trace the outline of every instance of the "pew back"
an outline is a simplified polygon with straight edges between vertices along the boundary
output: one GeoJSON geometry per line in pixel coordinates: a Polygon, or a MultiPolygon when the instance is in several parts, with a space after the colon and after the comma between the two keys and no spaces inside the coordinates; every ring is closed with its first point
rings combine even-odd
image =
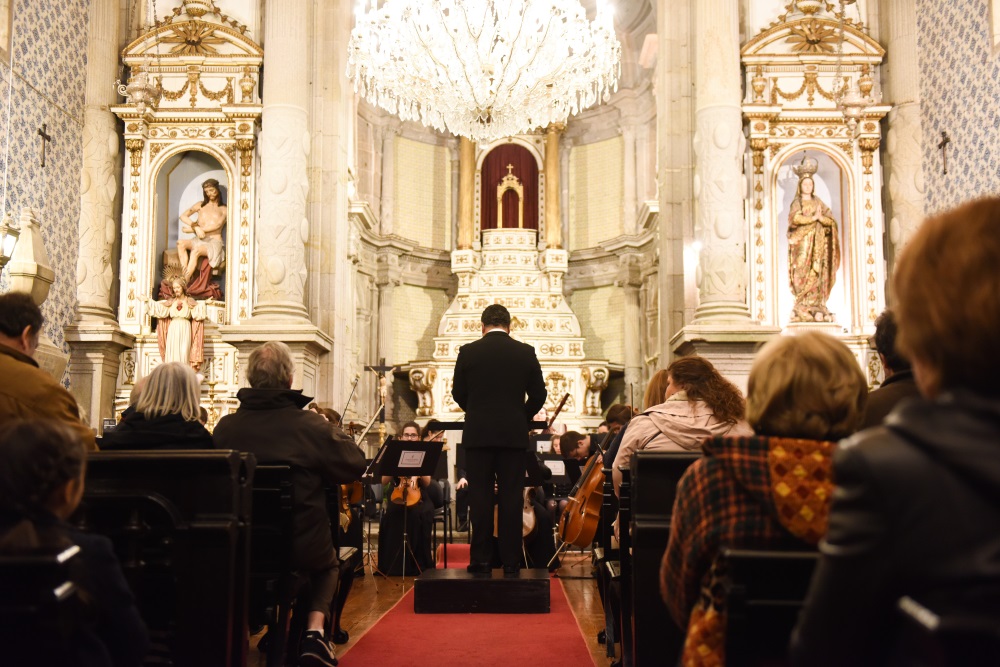
{"type": "Polygon", "coordinates": [[[673,624],[659,591],[659,574],[661,562],[669,537],[671,516],[678,482],[691,464],[700,458],[700,453],[686,452],[637,451],[631,460],[631,500],[632,576],[634,656],[636,664],[674,664],[683,644],[683,632],[673,624]]]}
{"type": "Polygon", "coordinates": [[[199,666],[240,664],[245,660],[246,578],[247,487],[254,474],[255,458],[232,451],[159,450],[98,452],[89,457],[83,503],[75,518],[78,525],[111,538],[136,598],[137,604],[154,637],[164,636],[171,657],[176,664],[199,666]]]}
{"type": "Polygon", "coordinates": [[[784,664],[791,635],[809,587],[813,572],[818,561],[818,552],[802,552],[724,549],[721,555],[726,573],[724,585],[727,620],[725,651],[727,665],[750,666],[784,664]]]}

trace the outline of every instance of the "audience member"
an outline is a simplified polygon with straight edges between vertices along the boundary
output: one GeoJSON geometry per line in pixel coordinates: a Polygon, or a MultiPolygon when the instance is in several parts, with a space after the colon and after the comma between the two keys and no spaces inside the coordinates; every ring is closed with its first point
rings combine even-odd
{"type": "Polygon", "coordinates": [[[313,411],[321,416],[334,426],[341,427],[342,423],[342,417],[337,411],[330,408],[325,408],[320,406],[315,402],[309,404],[308,409],[313,411]]]}
{"type": "Polygon", "coordinates": [[[916,397],[920,395],[914,379],[909,361],[896,347],[897,327],[893,311],[887,309],[875,320],[874,344],[883,368],[884,376],[881,386],[869,394],[865,417],[862,422],[861,429],[881,424],[896,404],[905,398],[916,397]]]}
{"type": "MultiPolygon", "coordinates": [[[[906,595],[943,614],[942,623],[948,623],[948,615],[965,615],[975,624],[968,606],[983,603],[977,596],[990,592],[995,597],[986,600],[995,611],[1000,573],[1000,382],[1000,357],[996,350],[1000,327],[1000,197],[972,202],[926,221],[902,251],[892,279],[900,350],[909,357],[922,398],[900,402],[881,426],[863,431],[840,446],[834,464],[835,489],[820,561],[792,643],[793,664],[806,666],[896,664],[891,657],[899,597],[906,595]]],[[[978,655],[977,664],[994,664],[996,655],[978,655]]]]}
{"type": "Polygon", "coordinates": [[[618,452],[627,427],[631,420],[635,416],[632,406],[621,404],[613,404],[609,408],[606,414],[606,418],[609,425],[610,429],[614,436],[603,457],[610,463],[613,463],[616,457],[618,452]]]}
{"type": "Polygon", "coordinates": [[[311,401],[298,390],[291,390],[294,368],[290,347],[280,342],[267,342],[253,351],[248,361],[247,376],[250,388],[241,388],[237,394],[240,404],[236,413],[222,417],[214,430],[215,447],[253,453],[260,465],[291,465],[294,490],[293,522],[295,539],[290,546],[293,566],[309,574],[310,582],[306,599],[299,598],[300,613],[307,613],[307,630],[301,643],[300,665],[336,665],[333,646],[324,635],[325,620],[329,616],[338,580],[339,559],[332,540],[331,521],[326,505],[325,484],[340,484],[358,480],[365,469],[364,455],[351,438],[314,412],[302,409],[311,401]]]}
{"type": "Polygon", "coordinates": [[[661,369],[652,376],[648,384],[644,395],[643,404],[643,410],[647,410],[654,406],[662,403],[669,383],[669,375],[667,369],[661,369]]]}
{"type": "Polygon", "coordinates": [[[13,664],[57,664],[55,653],[60,655],[58,664],[91,667],[112,665],[116,667],[138,667],[148,648],[148,635],[110,541],[105,537],[81,532],[65,522],[78,506],[83,495],[86,452],[79,430],[55,419],[9,420],[0,427],[0,440],[3,444],[3,455],[0,459],[0,553],[7,555],[55,553],[75,544],[81,549],[70,577],[80,589],[83,607],[80,619],[62,646],[58,634],[46,638],[45,645],[16,646],[4,645],[2,654],[13,664]],[[22,657],[31,658],[30,662],[21,662],[22,657]]]}
{"type": "Polygon", "coordinates": [[[667,381],[662,401],[631,420],[612,466],[614,485],[617,494],[622,478],[619,466],[629,466],[633,452],[643,450],[672,451],[699,451],[705,440],[713,437],[751,435],[752,431],[744,419],[745,402],[738,388],[722,376],[708,360],[695,356],[677,358],[666,370],[667,381]]]}
{"type": "Polygon", "coordinates": [[[717,584],[722,564],[715,559],[723,548],[791,549],[812,547],[824,535],[832,482],[830,476],[831,459],[837,441],[855,431],[863,413],[867,387],[858,363],[846,346],[830,336],[815,331],[773,339],[760,350],[753,361],[748,382],[747,418],[755,436],[714,438],[703,444],[704,456],[692,464],[679,482],[671,521],[669,542],[662,561],[660,579],[662,596],[675,623],[687,632],[682,661],[685,665],[724,665],[725,610],[717,584]]]}
{"type": "MultiPolygon", "coordinates": [[[[386,489],[383,495],[388,501],[380,522],[378,546],[378,568],[383,575],[397,576],[405,574],[415,575],[434,566],[431,550],[434,505],[428,494],[428,489],[432,484],[431,476],[403,477],[382,476],[381,480],[386,489]],[[419,500],[411,505],[413,494],[419,496],[419,500]],[[406,535],[404,542],[404,527],[406,535]]],[[[415,421],[405,422],[400,430],[398,440],[415,441],[420,440],[420,427],[415,421]]]]}
{"type": "Polygon", "coordinates": [[[148,380],[148,375],[138,378],[134,383],[129,396],[129,404],[122,412],[120,416],[119,421],[123,420],[135,412],[135,407],[141,394],[143,388],[148,380]]]}
{"type": "Polygon", "coordinates": [[[43,320],[42,313],[29,294],[18,292],[0,293],[0,379],[0,425],[12,420],[42,418],[62,421],[79,433],[88,449],[96,449],[95,433],[81,420],[79,409],[75,399],[58,381],[40,368],[33,357],[37,348],[43,320]]]}
{"type": "Polygon", "coordinates": [[[159,364],[149,375],[133,412],[121,421],[114,430],[102,437],[103,449],[134,450],[167,449],[212,449],[213,443],[212,436],[200,421],[199,388],[195,373],[190,367],[177,361],[159,364]]]}

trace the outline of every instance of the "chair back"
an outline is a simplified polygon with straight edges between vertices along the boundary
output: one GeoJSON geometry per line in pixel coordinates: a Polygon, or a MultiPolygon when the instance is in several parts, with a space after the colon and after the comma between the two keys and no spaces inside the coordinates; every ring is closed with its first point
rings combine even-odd
{"type": "Polygon", "coordinates": [[[25,664],[70,664],[74,661],[73,637],[81,626],[79,617],[82,611],[77,595],[78,590],[71,578],[70,569],[81,549],[75,544],[58,553],[31,555],[0,555],[0,632],[0,643],[3,647],[4,660],[16,665],[25,664]]]}
{"type": "Polygon", "coordinates": [[[904,596],[898,601],[897,606],[901,621],[890,664],[917,667],[984,667],[997,664],[1000,653],[1000,587],[995,584],[986,584],[966,589],[933,593],[927,597],[934,600],[926,606],[912,597],[904,596]]]}
{"type": "Polygon", "coordinates": [[[252,501],[250,551],[250,580],[276,578],[287,574],[290,569],[293,528],[293,484],[291,467],[286,465],[258,465],[255,469],[252,488],[252,501]]]}
{"type": "Polygon", "coordinates": [[[727,619],[725,647],[726,664],[736,666],[755,666],[784,664],[792,631],[804,602],[818,558],[818,552],[802,552],[724,549],[720,557],[724,563],[724,590],[727,619]]]}

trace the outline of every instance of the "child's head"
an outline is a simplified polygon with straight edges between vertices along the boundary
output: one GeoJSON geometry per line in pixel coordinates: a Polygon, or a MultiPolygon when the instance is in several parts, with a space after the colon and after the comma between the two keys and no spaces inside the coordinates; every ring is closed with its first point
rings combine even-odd
{"type": "Polygon", "coordinates": [[[0,459],[0,513],[8,516],[32,521],[42,513],[49,512],[62,519],[68,518],[75,510],[82,498],[85,461],[85,446],[79,435],[65,424],[52,420],[18,420],[0,426],[0,441],[3,445],[4,454],[0,459]]]}

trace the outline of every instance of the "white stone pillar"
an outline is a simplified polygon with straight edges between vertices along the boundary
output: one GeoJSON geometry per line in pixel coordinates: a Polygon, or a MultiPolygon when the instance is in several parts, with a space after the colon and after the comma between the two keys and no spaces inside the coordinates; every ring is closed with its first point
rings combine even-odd
{"type": "MultiPolygon", "coordinates": [[[[401,284],[401,274],[397,256],[393,254],[385,254],[378,258],[377,278],[378,296],[378,309],[377,348],[376,359],[384,358],[387,365],[391,365],[402,362],[394,358],[394,342],[393,338],[394,330],[393,304],[395,288],[401,284]]],[[[385,416],[387,422],[394,421],[395,413],[393,402],[393,378],[392,374],[387,374],[385,416]]]]}
{"type": "Polygon", "coordinates": [[[383,236],[394,233],[395,185],[395,142],[399,132],[398,124],[383,126],[382,131],[382,178],[380,216],[380,229],[383,236]]]}
{"type": "Polygon", "coordinates": [[[894,106],[888,115],[889,126],[886,141],[887,164],[890,205],[889,237],[894,254],[899,252],[922,222],[925,214],[925,186],[922,158],[922,127],[920,111],[921,100],[917,42],[917,19],[911,3],[907,0],[881,0],[880,7],[882,19],[881,24],[887,56],[883,71],[883,94],[894,106]]]}
{"type": "Polygon", "coordinates": [[[738,21],[739,4],[733,0],[700,0],[695,3],[695,129],[694,148],[696,156],[694,238],[701,243],[699,266],[699,303],[695,313],[695,322],[706,323],[749,321],[750,315],[746,300],[746,274],[742,163],[745,142],[742,131],[740,56],[738,21]]]}
{"type": "MultiPolygon", "coordinates": [[[[286,0],[265,4],[264,79],[262,125],[259,144],[261,170],[259,184],[260,204],[257,219],[256,277],[257,293],[252,317],[248,321],[219,327],[223,340],[237,348],[241,383],[245,383],[246,363],[252,350],[264,342],[278,340],[290,345],[295,368],[293,388],[301,388],[308,396],[315,396],[321,380],[321,356],[333,349],[333,340],[309,319],[305,301],[307,279],[306,244],[310,242],[311,221],[307,216],[309,154],[312,140],[310,129],[310,83],[322,67],[332,67],[329,61],[310,69],[309,54],[315,45],[317,33],[330,34],[312,23],[310,0],[286,0]]],[[[345,195],[336,193],[338,210],[346,212],[345,195]]],[[[346,184],[347,172],[345,167],[342,182],[346,184]]],[[[317,228],[317,238],[324,239],[317,228]]]]}
{"type": "Polygon", "coordinates": [[[92,426],[100,427],[102,417],[112,417],[121,352],[134,344],[134,338],[119,329],[111,302],[115,273],[115,243],[119,233],[116,218],[116,200],[120,187],[121,166],[116,118],[108,109],[118,100],[113,83],[117,73],[119,27],[119,9],[117,0],[93,0],[89,5],[86,79],[81,177],[81,200],[79,224],[79,251],[77,265],[77,296],[79,307],[74,323],[66,328],[65,337],[70,347],[70,387],[92,426]]]}
{"type": "Polygon", "coordinates": [[[304,298],[306,280],[305,245],[309,238],[310,223],[306,216],[306,204],[309,187],[307,172],[307,156],[310,149],[310,136],[308,120],[309,88],[309,0],[286,0],[280,3],[268,3],[266,7],[263,106],[260,148],[261,160],[260,214],[257,220],[257,275],[258,297],[253,316],[287,320],[308,321],[304,298]]]}
{"type": "Polygon", "coordinates": [[[565,126],[561,124],[550,124],[547,129],[546,135],[544,165],[545,177],[545,203],[544,207],[545,231],[545,247],[551,249],[563,248],[562,229],[562,219],[560,201],[561,188],[560,183],[560,136],[565,126]]]}
{"type": "Polygon", "coordinates": [[[640,308],[640,290],[642,283],[639,267],[639,255],[626,255],[621,258],[616,286],[623,288],[624,296],[623,338],[625,358],[624,379],[626,396],[641,394],[644,390],[642,383],[642,363],[641,328],[643,321],[640,308]]]}

